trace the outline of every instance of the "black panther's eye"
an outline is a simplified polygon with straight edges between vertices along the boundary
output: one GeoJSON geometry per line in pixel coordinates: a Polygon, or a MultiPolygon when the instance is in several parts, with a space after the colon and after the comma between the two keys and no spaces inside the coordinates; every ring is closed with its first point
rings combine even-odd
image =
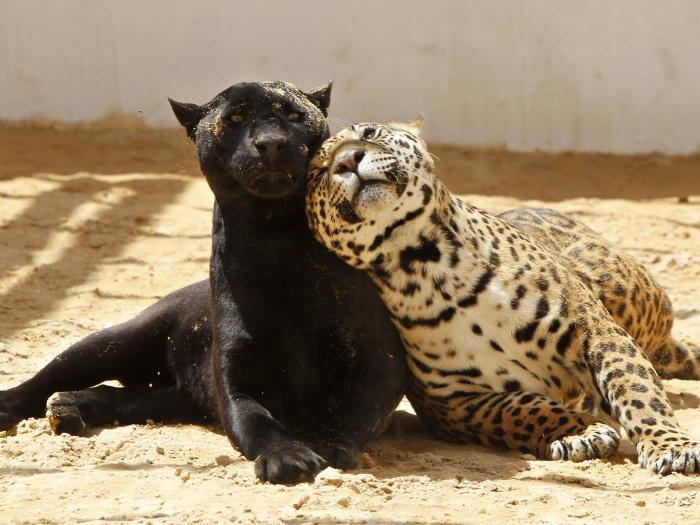
{"type": "Polygon", "coordinates": [[[288,120],[292,121],[293,122],[300,120],[301,116],[298,112],[292,112],[287,115],[288,120]]]}
{"type": "Polygon", "coordinates": [[[370,128],[365,128],[362,135],[364,139],[369,139],[373,138],[376,134],[376,128],[368,127],[370,128]]]}
{"type": "Polygon", "coordinates": [[[235,114],[230,117],[230,120],[235,123],[240,123],[244,120],[243,116],[238,114],[235,114]]]}

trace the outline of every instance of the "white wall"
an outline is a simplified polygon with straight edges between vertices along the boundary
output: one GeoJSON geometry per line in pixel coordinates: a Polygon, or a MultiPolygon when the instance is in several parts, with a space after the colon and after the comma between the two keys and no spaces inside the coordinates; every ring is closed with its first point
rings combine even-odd
{"type": "Polygon", "coordinates": [[[0,0],[0,119],[50,118],[71,121],[94,119],[111,112],[140,113],[151,126],[174,125],[165,97],[203,102],[235,81],[258,79],[288,79],[307,89],[333,77],[336,81],[331,116],[346,120],[411,118],[422,112],[428,117],[430,140],[475,145],[502,145],[515,150],[555,150],[688,153],[700,147],[700,2],[696,0],[432,0],[195,1],[189,0],[0,0]]]}

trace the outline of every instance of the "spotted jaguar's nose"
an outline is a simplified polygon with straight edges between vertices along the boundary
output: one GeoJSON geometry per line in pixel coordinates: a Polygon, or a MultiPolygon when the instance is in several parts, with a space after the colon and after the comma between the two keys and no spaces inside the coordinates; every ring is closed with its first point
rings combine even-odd
{"type": "Polygon", "coordinates": [[[336,153],[334,161],[334,173],[338,174],[349,173],[355,173],[359,164],[365,156],[365,151],[358,147],[353,147],[349,148],[345,148],[336,153]]]}

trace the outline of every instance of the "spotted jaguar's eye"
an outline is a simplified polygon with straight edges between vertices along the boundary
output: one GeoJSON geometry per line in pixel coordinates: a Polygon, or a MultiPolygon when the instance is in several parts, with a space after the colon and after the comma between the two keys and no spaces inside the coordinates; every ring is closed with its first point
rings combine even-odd
{"type": "Polygon", "coordinates": [[[300,120],[301,116],[298,112],[292,112],[287,115],[288,120],[294,122],[300,120]]]}
{"type": "Polygon", "coordinates": [[[238,114],[235,114],[231,116],[230,119],[232,122],[237,124],[242,122],[244,119],[242,115],[238,114]]]}
{"type": "Polygon", "coordinates": [[[376,136],[376,128],[369,127],[364,129],[362,135],[363,139],[370,139],[376,136]]]}

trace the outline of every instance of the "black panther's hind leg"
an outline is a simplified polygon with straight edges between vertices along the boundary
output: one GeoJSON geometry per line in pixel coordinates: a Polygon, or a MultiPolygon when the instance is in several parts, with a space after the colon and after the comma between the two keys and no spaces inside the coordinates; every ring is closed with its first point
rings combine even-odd
{"type": "Polygon", "coordinates": [[[51,361],[34,376],[16,387],[0,392],[0,430],[7,429],[23,419],[43,416],[47,400],[53,392],[80,390],[100,383],[107,380],[133,375],[133,370],[138,370],[142,376],[150,372],[156,359],[153,355],[158,348],[162,348],[162,344],[148,344],[151,342],[143,326],[144,322],[139,317],[121,325],[103,330],[87,337],[74,344],[51,361]]]}
{"type": "Polygon", "coordinates": [[[16,387],[0,392],[0,430],[8,429],[21,420],[30,417],[40,417],[44,415],[47,400],[54,392],[78,391],[112,379],[120,380],[125,386],[147,386],[162,387],[174,384],[175,380],[168,364],[168,358],[172,359],[179,354],[168,350],[175,346],[182,352],[191,347],[201,353],[200,348],[209,346],[210,330],[206,321],[209,310],[209,281],[201,281],[177,291],[165,297],[134,318],[122,324],[102,330],[86,337],[71,346],[51,361],[33,377],[16,387]]]}
{"type": "Polygon", "coordinates": [[[144,423],[149,419],[162,422],[175,421],[197,423],[205,422],[202,413],[189,397],[175,387],[158,388],[130,387],[121,388],[103,385],[79,391],[54,393],[47,402],[46,415],[55,433],[77,434],[89,428],[111,424],[117,421],[121,424],[135,424],[144,423]]]}

